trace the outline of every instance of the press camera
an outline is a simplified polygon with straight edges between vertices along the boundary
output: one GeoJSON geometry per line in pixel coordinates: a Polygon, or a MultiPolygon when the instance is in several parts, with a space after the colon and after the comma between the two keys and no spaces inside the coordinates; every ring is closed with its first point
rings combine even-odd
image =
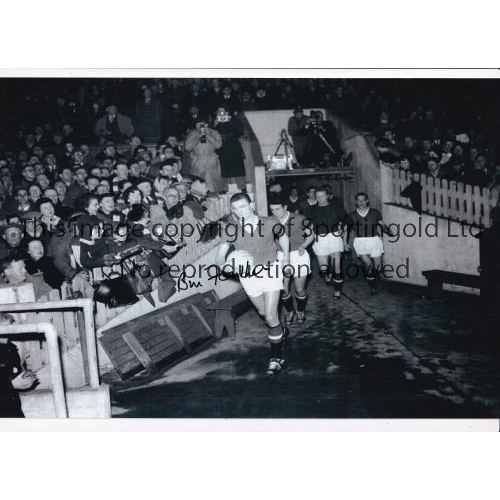
{"type": "Polygon", "coordinates": [[[230,118],[230,114],[226,111],[222,111],[218,113],[217,118],[219,122],[224,123],[229,122],[230,118]]]}

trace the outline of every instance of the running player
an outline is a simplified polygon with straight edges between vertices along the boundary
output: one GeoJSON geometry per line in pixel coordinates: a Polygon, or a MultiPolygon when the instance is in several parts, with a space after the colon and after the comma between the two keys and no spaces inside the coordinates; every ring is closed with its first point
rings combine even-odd
{"type": "Polygon", "coordinates": [[[376,292],[378,279],[382,265],[382,256],[384,252],[383,243],[379,235],[380,230],[386,233],[390,236],[392,235],[389,229],[382,220],[382,216],[379,210],[369,207],[369,199],[366,193],[360,192],[355,195],[356,210],[349,214],[348,242],[352,234],[354,234],[353,246],[356,253],[362,262],[365,269],[365,277],[369,285],[372,294],[376,292]]]}
{"type": "MultiPolygon", "coordinates": [[[[283,280],[283,288],[281,299],[286,312],[285,315],[285,325],[291,325],[296,315],[298,324],[304,323],[305,319],[305,309],[307,297],[306,285],[307,277],[311,270],[310,258],[306,249],[314,240],[314,232],[306,223],[306,219],[303,215],[288,212],[287,201],[279,197],[272,197],[269,202],[270,210],[278,223],[282,225],[290,241],[290,261],[291,277],[285,276],[283,280]],[[296,310],[294,308],[294,302],[291,287],[292,277],[295,290],[296,310]]],[[[283,252],[278,250],[278,260],[283,261],[283,252]]]]}
{"type": "Polygon", "coordinates": [[[341,289],[343,282],[343,277],[341,265],[341,256],[344,249],[344,240],[343,242],[344,231],[347,215],[342,205],[329,203],[326,188],[322,187],[316,190],[317,204],[309,208],[308,213],[308,217],[313,225],[316,240],[313,246],[313,250],[317,258],[320,272],[320,276],[324,278],[327,284],[331,284],[333,279],[334,289],[334,299],[338,301],[341,297],[341,289]]]}
{"type": "MultiPolygon", "coordinates": [[[[236,217],[224,230],[222,236],[222,242],[219,247],[216,259],[216,264],[220,270],[224,271],[227,255],[231,245],[237,251],[243,251],[247,252],[250,272],[240,273],[240,283],[259,314],[264,319],[267,326],[267,333],[270,344],[270,359],[267,371],[267,375],[274,375],[281,371],[285,363],[283,348],[283,342],[287,335],[287,329],[281,325],[278,312],[280,292],[283,288],[283,274],[280,266],[289,266],[289,239],[282,227],[275,219],[266,217],[259,217],[253,212],[250,199],[246,193],[236,193],[230,200],[232,213],[236,217]],[[281,264],[277,259],[275,239],[277,239],[284,255],[281,264]]],[[[241,263],[241,252],[238,259],[241,263]]]]}

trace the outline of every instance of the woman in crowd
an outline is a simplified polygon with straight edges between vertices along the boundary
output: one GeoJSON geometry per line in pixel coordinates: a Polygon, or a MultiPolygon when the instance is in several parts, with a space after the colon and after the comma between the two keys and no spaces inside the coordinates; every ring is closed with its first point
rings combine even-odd
{"type": "Polygon", "coordinates": [[[52,234],[55,232],[64,230],[64,222],[55,212],[55,208],[51,199],[43,197],[38,200],[37,204],[37,208],[41,215],[40,221],[44,227],[44,229],[47,233],[52,234]]]}
{"type": "Polygon", "coordinates": [[[141,190],[136,186],[133,185],[127,189],[123,192],[123,196],[122,198],[125,205],[121,211],[126,216],[133,204],[141,204],[143,198],[141,190]]]}

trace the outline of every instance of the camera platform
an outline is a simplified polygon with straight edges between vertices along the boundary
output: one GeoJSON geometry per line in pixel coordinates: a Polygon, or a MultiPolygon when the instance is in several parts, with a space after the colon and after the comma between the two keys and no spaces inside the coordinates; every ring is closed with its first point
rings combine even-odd
{"type": "Polygon", "coordinates": [[[320,176],[332,176],[344,179],[349,180],[354,178],[352,167],[333,167],[331,168],[296,168],[292,170],[270,170],[266,171],[266,178],[289,177],[320,176]]]}

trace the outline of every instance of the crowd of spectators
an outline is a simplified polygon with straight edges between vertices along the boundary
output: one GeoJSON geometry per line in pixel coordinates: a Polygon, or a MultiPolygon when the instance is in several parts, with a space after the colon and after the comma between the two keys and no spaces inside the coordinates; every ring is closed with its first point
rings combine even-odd
{"type": "MultiPolygon", "coordinates": [[[[243,155],[237,139],[243,134],[242,124],[238,118],[242,111],[270,109],[323,108],[347,119],[375,135],[382,160],[394,163],[408,160],[412,171],[433,172],[432,175],[462,180],[483,186],[496,184],[500,161],[494,147],[500,133],[495,112],[498,107],[498,94],[496,81],[461,80],[283,79],[172,79],[24,80],[7,81],[0,89],[0,102],[5,113],[1,120],[0,148],[31,151],[37,146],[43,147],[45,152],[66,143],[103,144],[108,140],[118,144],[137,134],[143,143],[156,144],[172,141],[180,143],[202,122],[220,133],[222,144],[208,132],[209,144],[217,153],[210,161],[215,159],[225,178],[243,177],[243,155]],[[231,117],[230,124],[216,120],[219,106],[231,117]],[[430,159],[437,160],[440,169],[426,165],[430,159]]],[[[222,187],[209,180],[212,189],[222,187]]],[[[189,162],[189,153],[184,160],[189,162]]]]}
{"type": "MultiPolygon", "coordinates": [[[[0,101],[5,112],[0,121],[0,270],[4,284],[13,287],[31,280],[38,295],[69,282],[74,292],[87,296],[95,294],[95,269],[104,266],[113,269],[129,259],[146,264],[166,300],[171,292],[172,282],[162,276],[162,266],[184,243],[172,234],[150,234],[154,224],[206,223],[203,206],[207,193],[226,189],[230,182],[245,187],[244,157],[239,138],[245,133],[242,112],[250,110],[324,108],[375,134],[380,160],[415,173],[425,172],[437,177],[491,187],[499,184],[500,173],[494,147],[496,123],[487,112],[490,87],[483,89],[482,98],[471,96],[456,110],[450,96],[457,100],[467,93],[455,89],[445,100],[440,94],[410,83],[360,80],[294,79],[156,79],[152,80],[118,79],[110,80],[5,80],[0,87],[0,101]]],[[[292,189],[289,201],[301,211],[315,200],[313,191],[303,194],[292,189]]],[[[132,288],[146,290],[153,286],[145,280],[132,282],[132,288]]],[[[106,296],[105,287],[100,287],[100,296],[106,296]]]]}
{"type": "MultiPolygon", "coordinates": [[[[425,174],[435,178],[458,182],[475,186],[492,188],[500,186],[500,167],[495,160],[493,150],[486,145],[482,147],[466,133],[457,134],[452,128],[448,130],[442,135],[439,129],[430,124],[421,133],[414,128],[413,117],[395,125],[387,121],[387,114],[382,112],[381,117],[386,128],[378,135],[376,146],[381,161],[412,173],[425,174]]],[[[430,111],[427,116],[432,117],[430,111]]]]}
{"type": "Polygon", "coordinates": [[[127,147],[122,150],[108,140],[98,149],[77,142],[61,141],[60,147],[37,145],[29,150],[5,150],[0,159],[0,270],[3,287],[15,288],[32,282],[36,299],[54,290],[60,290],[64,282],[73,296],[91,297],[111,305],[123,305],[137,300],[137,296],[158,288],[159,301],[166,301],[176,288],[165,264],[185,245],[182,224],[201,229],[207,222],[203,205],[210,191],[204,178],[183,173],[180,144],[172,137],[152,152],[143,146],[139,137],[132,136],[127,147]]]}
{"type": "Polygon", "coordinates": [[[423,173],[439,179],[445,179],[475,186],[492,188],[500,186],[500,163],[496,146],[500,130],[494,104],[497,100],[498,89],[482,88],[479,82],[474,92],[485,92],[481,99],[477,98],[471,103],[466,94],[451,101],[444,86],[441,94],[430,100],[430,104],[425,106],[409,96],[405,101],[395,94],[386,100],[374,92],[363,101],[365,125],[375,135],[375,146],[383,163],[414,173],[423,173]]]}

